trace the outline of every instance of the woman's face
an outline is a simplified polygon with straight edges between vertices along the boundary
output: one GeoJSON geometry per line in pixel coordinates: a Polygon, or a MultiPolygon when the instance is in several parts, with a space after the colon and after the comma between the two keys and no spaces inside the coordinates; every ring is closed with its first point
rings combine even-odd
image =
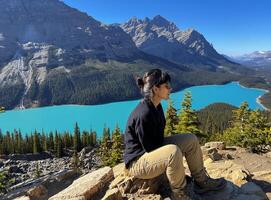
{"type": "Polygon", "coordinates": [[[169,98],[170,93],[172,89],[170,85],[170,83],[166,83],[162,84],[158,87],[155,86],[154,89],[154,96],[158,97],[160,100],[165,99],[163,100],[168,100],[169,98]]]}

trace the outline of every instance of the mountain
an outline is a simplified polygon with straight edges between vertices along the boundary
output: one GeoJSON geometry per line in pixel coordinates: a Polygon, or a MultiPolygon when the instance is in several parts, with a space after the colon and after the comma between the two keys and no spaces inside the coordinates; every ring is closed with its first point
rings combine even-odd
{"type": "Polygon", "coordinates": [[[184,31],[180,30],[173,22],[170,22],[161,16],[157,15],[152,19],[146,18],[142,20],[134,17],[127,22],[121,25],[121,28],[132,37],[137,47],[144,52],[158,56],[179,64],[183,64],[193,66],[202,67],[204,66],[210,69],[215,71],[219,66],[228,65],[234,65],[234,63],[230,61],[218,53],[213,47],[205,38],[202,34],[193,29],[189,29],[184,31]]]}
{"type": "MultiPolygon", "coordinates": [[[[192,30],[182,32],[172,23],[159,16],[151,20],[146,18],[145,21],[152,21],[151,25],[146,26],[146,30],[152,30],[149,35],[142,32],[145,36],[134,42],[130,35],[125,32],[118,24],[106,25],[96,20],[90,16],[66,5],[60,0],[0,0],[0,105],[7,109],[66,104],[99,104],[108,102],[139,98],[140,94],[134,80],[134,75],[140,75],[152,68],[160,68],[169,72],[172,77],[172,85],[175,90],[194,85],[211,84],[219,84],[239,79],[250,71],[236,64],[230,65],[221,65],[229,62],[215,51],[202,35],[192,30]],[[154,49],[155,43],[157,49],[168,49],[169,53],[173,46],[177,51],[171,60],[166,56],[145,52],[140,49],[140,40],[147,49],[154,49]],[[173,60],[179,56],[179,63],[173,60]],[[180,61],[187,59],[184,63],[180,61]],[[148,47],[147,43],[152,44],[148,47]],[[153,40],[148,38],[157,38],[153,40]]],[[[141,20],[134,20],[136,24],[141,20]]]]}
{"type": "Polygon", "coordinates": [[[234,61],[245,65],[257,67],[267,66],[271,66],[271,51],[256,51],[249,54],[245,54],[240,56],[233,56],[230,58],[234,61]]]}
{"type": "Polygon", "coordinates": [[[175,64],[163,59],[148,55],[138,49],[128,34],[116,25],[105,25],[84,13],[72,8],[57,0],[0,0],[0,105],[10,109],[16,107],[27,107],[70,103],[89,104],[139,97],[139,93],[133,80],[133,74],[142,72],[152,68],[159,68],[180,73],[187,70],[187,67],[175,64]]]}

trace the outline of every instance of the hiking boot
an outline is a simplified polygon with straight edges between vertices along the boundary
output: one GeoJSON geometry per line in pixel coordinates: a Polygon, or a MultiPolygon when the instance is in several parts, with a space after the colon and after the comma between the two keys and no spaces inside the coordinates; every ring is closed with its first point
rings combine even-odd
{"type": "Polygon", "coordinates": [[[199,194],[200,194],[211,191],[217,191],[221,190],[225,188],[227,183],[225,179],[223,178],[214,179],[207,176],[205,180],[200,182],[195,181],[194,187],[194,191],[199,194]]]}
{"type": "Polygon", "coordinates": [[[192,199],[187,193],[185,190],[186,189],[181,189],[177,191],[173,191],[172,198],[172,200],[192,200],[192,199]]]}

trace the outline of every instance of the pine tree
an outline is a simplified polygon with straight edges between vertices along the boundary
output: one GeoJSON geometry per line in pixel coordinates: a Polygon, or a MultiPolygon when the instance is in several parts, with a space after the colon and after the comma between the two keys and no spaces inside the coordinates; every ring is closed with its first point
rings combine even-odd
{"type": "Polygon", "coordinates": [[[246,145],[246,140],[249,121],[250,112],[249,107],[247,102],[243,102],[240,107],[236,110],[233,111],[233,118],[231,121],[231,126],[223,132],[223,139],[227,144],[232,145],[237,145],[243,147],[247,146],[246,145]]]}
{"type": "Polygon", "coordinates": [[[18,145],[17,143],[18,147],[18,151],[21,155],[22,154],[24,153],[23,146],[23,139],[22,134],[19,128],[18,137],[18,145]]]}
{"type": "Polygon", "coordinates": [[[2,194],[8,192],[9,189],[11,185],[13,185],[15,182],[15,178],[10,178],[8,174],[10,174],[6,171],[0,171],[0,197],[1,195],[2,194]]]}
{"type": "Polygon", "coordinates": [[[182,107],[180,112],[178,116],[178,123],[176,126],[176,133],[191,133],[195,134],[200,137],[204,136],[203,135],[200,131],[199,126],[199,124],[196,112],[191,108],[192,106],[192,97],[190,92],[186,92],[185,95],[184,99],[182,103],[182,107]]]}
{"type": "Polygon", "coordinates": [[[112,144],[111,141],[110,136],[110,132],[109,128],[104,127],[103,134],[103,135],[100,146],[99,151],[101,158],[102,161],[104,166],[106,166],[110,165],[111,149],[112,144]]]}
{"type": "Polygon", "coordinates": [[[19,147],[18,149],[19,139],[19,135],[16,129],[15,131],[15,146],[14,144],[15,148],[15,153],[19,153],[19,147]]]}
{"type": "Polygon", "coordinates": [[[81,145],[80,134],[80,130],[78,125],[77,122],[76,122],[74,130],[73,142],[73,146],[76,151],[79,152],[81,149],[81,145]]]}
{"type": "Polygon", "coordinates": [[[59,137],[57,131],[55,131],[54,144],[54,155],[57,156],[58,146],[59,139],[57,138],[59,137]]]}
{"type": "Polygon", "coordinates": [[[42,138],[41,136],[42,143],[42,147],[43,151],[48,151],[47,138],[46,134],[42,131],[42,138]]]}
{"type": "Polygon", "coordinates": [[[122,157],[124,145],[122,139],[120,128],[119,129],[118,124],[112,134],[112,148],[110,160],[110,166],[112,167],[116,165],[122,161],[122,157]]]}
{"type": "Polygon", "coordinates": [[[13,131],[11,134],[10,148],[11,153],[14,154],[15,152],[15,146],[16,148],[15,141],[15,137],[13,131]]]}
{"type": "Polygon", "coordinates": [[[175,134],[176,132],[175,133],[175,128],[178,123],[178,121],[177,110],[173,107],[173,103],[171,99],[168,104],[168,107],[166,113],[166,124],[165,128],[164,133],[165,136],[169,136],[175,134]]]}
{"type": "Polygon", "coordinates": [[[87,146],[88,140],[88,132],[87,131],[83,131],[82,136],[82,148],[87,146]]]}
{"type": "Polygon", "coordinates": [[[40,151],[40,149],[39,136],[37,132],[37,131],[34,132],[33,141],[33,153],[39,153],[40,151]]]}
{"type": "Polygon", "coordinates": [[[57,150],[56,155],[59,159],[60,158],[63,156],[63,149],[62,142],[60,134],[57,138],[57,150]]]}
{"type": "Polygon", "coordinates": [[[54,148],[55,144],[54,143],[54,139],[53,132],[51,132],[49,133],[49,137],[48,141],[49,139],[48,144],[48,148],[51,152],[54,148]]]}
{"type": "Polygon", "coordinates": [[[80,163],[77,150],[75,149],[73,153],[73,156],[71,161],[72,163],[73,171],[74,169],[77,173],[80,169],[80,163]]]}
{"type": "Polygon", "coordinates": [[[95,146],[97,143],[97,135],[95,131],[91,131],[90,136],[90,144],[91,146],[95,146]]]}
{"type": "Polygon", "coordinates": [[[35,173],[36,178],[39,178],[40,176],[40,169],[39,164],[40,163],[36,162],[36,166],[35,173]]]}
{"type": "Polygon", "coordinates": [[[6,186],[7,188],[6,183],[6,179],[7,179],[4,173],[5,172],[0,172],[0,196],[1,194],[6,192],[6,186]]]}

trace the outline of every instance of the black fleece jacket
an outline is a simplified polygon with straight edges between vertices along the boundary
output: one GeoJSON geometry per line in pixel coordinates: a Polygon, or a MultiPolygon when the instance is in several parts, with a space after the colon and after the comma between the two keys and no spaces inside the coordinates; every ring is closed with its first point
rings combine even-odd
{"type": "Polygon", "coordinates": [[[157,148],[162,146],[164,138],[165,119],[163,111],[161,104],[159,104],[156,108],[150,100],[143,99],[132,112],[129,117],[127,123],[125,133],[125,145],[124,160],[127,169],[130,163],[142,155],[146,152],[149,152],[157,148]]]}

